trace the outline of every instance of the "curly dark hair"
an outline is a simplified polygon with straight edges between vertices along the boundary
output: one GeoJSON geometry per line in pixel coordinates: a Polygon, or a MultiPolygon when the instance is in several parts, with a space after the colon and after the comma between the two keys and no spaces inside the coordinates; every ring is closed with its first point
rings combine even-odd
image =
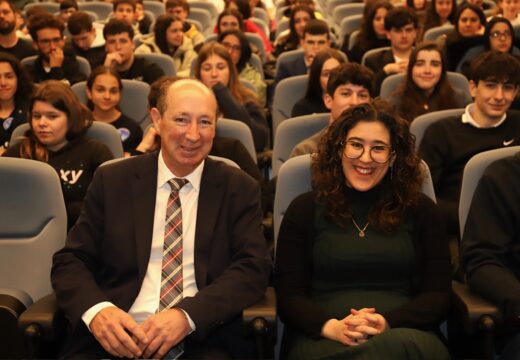
{"type": "Polygon", "coordinates": [[[313,157],[312,165],[313,187],[316,193],[318,201],[324,205],[326,218],[346,228],[351,225],[353,213],[346,191],[348,186],[343,170],[342,160],[346,137],[352,128],[361,122],[381,122],[390,132],[391,146],[393,153],[389,161],[391,168],[387,173],[382,183],[383,187],[381,200],[373,208],[369,214],[369,221],[377,229],[387,234],[395,233],[403,222],[409,211],[414,209],[419,199],[423,176],[420,165],[420,159],[415,151],[415,138],[409,131],[409,127],[406,121],[395,115],[390,104],[382,100],[375,100],[370,104],[362,104],[346,110],[337,120],[332,123],[320,142],[317,156],[313,157]]]}

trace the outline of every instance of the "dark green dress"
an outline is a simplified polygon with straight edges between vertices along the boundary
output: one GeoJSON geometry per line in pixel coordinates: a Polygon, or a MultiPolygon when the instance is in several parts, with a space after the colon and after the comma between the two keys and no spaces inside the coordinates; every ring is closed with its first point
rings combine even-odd
{"type": "MultiPolygon", "coordinates": [[[[317,206],[315,223],[316,235],[312,256],[313,263],[312,300],[337,318],[342,319],[349,315],[351,308],[358,309],[369,307],[374,307],[378,313],[383,313],[403,305],[411,299],[409,293],[411,273],[414,267],[414,249],[411,236],[412,224],[408,222],[403,225],[395,235],[389,236],[376,231],[369,223],[364,237],[359,237],[359,231],[353,226],[345,229],[325,219],[323,207],[317,206]]],[[[432,333],[406,328],[395,328],[375,336],[363,345],[351,347],[326,339],[314,340],[300,333],[292,332],[288,334],[290,359],[449,359],[449,354],[440,340],[432,333]]],[[[365,193],[349,190],[349,197],[353,203],[354,217],[361,230],[368,221],[369,204],[374,204],[379,196],[377,188],[365,193]]]]}

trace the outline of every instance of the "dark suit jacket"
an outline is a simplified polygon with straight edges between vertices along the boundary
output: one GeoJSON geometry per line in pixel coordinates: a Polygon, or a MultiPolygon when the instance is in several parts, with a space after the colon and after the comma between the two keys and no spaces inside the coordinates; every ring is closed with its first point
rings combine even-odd
{"type": "Polygon", "coordinates": [[[379,95],[381,85],[384,79],[388,76],[383,70],[384,66],[391,63],[395,62],[392,50],[385,50],[373,56],[368,57],[365,61],[365,65],[369,68],[375,73],[376,77],[376,91],[375,96],[379,95]]]}
{"type": "MultiPolygon", "coordinates": [[[[152,239],[157,179],[157,164],[158,152],[129,159],[98,169],[87,194],[80,218],[69,234],[65,248],[54,254],[51,278],[60,305],[71,324],[72,336],[65,353],[74,353],[95,344],[95,340],[81,320],[82,313],[101,301],[110,301],[123,310],[128,311],[139,293],[148,266],[152,239]]],[[[262,296],[266,288],[271,266],[261,228],[260,194],[258,184],[250,177],[222,163],[207,159],[203,170],[199,197],[195,241],[195,275],[199,292],[193,297],[186,297],[176,305],[185,310],[196,324],[196,331],[188,337],[198,341],[202,340],[219,327],[232,321],[241,313],[242,309],[252,304],[262,296]]]]}
{"type": "Polygon", "coordinates": [[[307,67],[304,60],[304,56],[302,52],[301,56],[292,61],[284,63],[284,62],[280,63],[276,75],[276,83],[277,83],[284,79],[292,76],[303,75],[307,74],[307,67]]]}

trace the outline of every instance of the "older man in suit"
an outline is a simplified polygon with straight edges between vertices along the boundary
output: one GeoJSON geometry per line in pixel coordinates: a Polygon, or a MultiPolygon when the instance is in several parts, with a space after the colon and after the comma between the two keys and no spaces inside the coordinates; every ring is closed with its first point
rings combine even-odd
{"type": "Polygon", "coordinates": [[[242,310],[259,299],[265,291],[271,266],[261,228],[260,192],[257,182],[239,170],[207,158],[215,133],[217,106],[213,93],[197,80],[180,80],[161,89],[157,106],[151,113],[154,124],[162,139],[160,152],[136,157],[103,167],[97,172],[86,197],[81,216],[69,235],[66,246],[55,255],[52,273],[52,281],[59,303],[71,324],[71,335],[63,351],[63,356],[78,355],[93,357],[120,356],[129,357],[178,357],[215,358],[248,357],[246,342],[240,337],[239,316],[242,310]]]}

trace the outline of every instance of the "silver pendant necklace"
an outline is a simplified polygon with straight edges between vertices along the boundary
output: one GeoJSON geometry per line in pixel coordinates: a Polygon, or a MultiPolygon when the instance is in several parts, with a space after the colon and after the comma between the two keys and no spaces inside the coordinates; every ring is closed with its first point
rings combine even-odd
{"type": "Polygon", "coordinates": [[[364,238],[365,236],[365,231],[367,228],[369,224],[369,222],[367,222],[365,226],[361,229],[360,227],[356,222],[352,216],[351,218],[354,225],[357,229],[359,231],[358,235],[360,238],[364,238]]]}

